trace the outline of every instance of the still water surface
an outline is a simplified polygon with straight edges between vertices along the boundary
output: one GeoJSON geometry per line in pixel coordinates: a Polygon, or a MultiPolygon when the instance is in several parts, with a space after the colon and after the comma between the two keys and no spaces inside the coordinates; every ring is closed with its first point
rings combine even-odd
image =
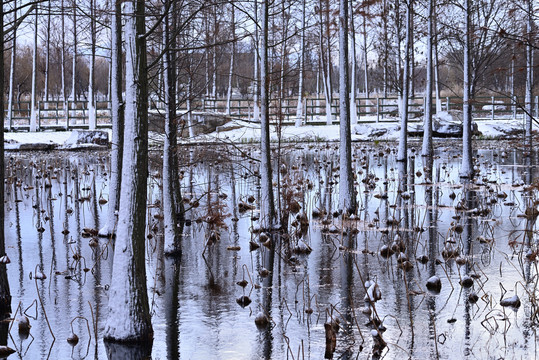
{"type": "MultiPolygon", "coordinates": [[[[356,146],[354,160],[360,211],[358,217],[344,224],[332,216],[338,201],[338,153],[332,146],[304,146],[283,150],[277,183],[284,187],[281,208],[296,211],[299,205],[309,221],[302,232],[294,214],[289,215],[289,228],[281,238],[273,238],[277,250],[273,257],[264,245],[251,252],[249,242],[259,243],[257,209],[242,211],[260,196],[257,165],[255,148],[190,150],[182,154],[182,182],[190,224],[183,229],[182,257],[180,262],[160,256],[161,238],[159,156],[155,154],[149,181],[147,261],[147,279],[154,332],[151,359],[323,359],[326,347],[324,322],[340,321],[334,358],[375,358],[379,349],[386,359],[405,358],[536,358],[537,290],[536,231],[534,219],[522,216],[536,198],[537,190],[523,192],[536,176],[537,160],[522,155],[522,151],[478,150],[477,163],[481,172],[474,184],[463,184],[458,177],[460,158],[451,151],[439,151],[431,166],[422,156],[410,156],[408,176],[404,176],[387,145],[372,147],[356,146]],[[383,297],[376,302],[374,314],[384,323],[374,325],[368,315],[363,314],[367,281],[376,281],[383,297]],[[396,241],[404,243],[402,251],[413,267],[406,272],[398,267],[397,254],[386,259],[379,254],[382,246],[396,241]],[[443,286],[439,294],[430,293],[424,284],[433,274],[439,277],[443,286]],[[518,294],[522,304],[519,308],[502,307],[499,300],[518,294]],[[387,346],[380,350],[370,330],[378,328],[387,346]],[[257,327],[254,319],[263,314],[270,320],[266,327],[257,327]],[[300,254],[289,250],[297,246],[312,248],[311,254],[300,254]],[[474,280],[471,288],[465,288],[459,283],[468,275],[474,280]],[[252,301],[243,308],[237,300],[246,295],[252,301]],[[458,250],[458,257],[447,258],[447,250],[458,250]],[[476,304],[469,301],[471,292],[479,295],[476,304]],[[247,280],[245,288],[236,284],[247,280]]],[[[107,316],[108,287],[114,279],[112,268],[113,249],[111,240],[89,236],[88,229],[99,229],[107,213],[109,163],[105,153],[11,153],[6,175],[6,248],[12,263],[8,265],[13,311],[26,313],[32,325],[29,338],[19,335],[15,321],[7,344],[18,351],[9,358],[34,359],[139,358],[141,353],[110,355],[100,336],[107,316]],[[80,340],[74,347],[66,341],[74,332],[80,340]],[[47,279],[35,279],[42,271],[47,279]]]]}

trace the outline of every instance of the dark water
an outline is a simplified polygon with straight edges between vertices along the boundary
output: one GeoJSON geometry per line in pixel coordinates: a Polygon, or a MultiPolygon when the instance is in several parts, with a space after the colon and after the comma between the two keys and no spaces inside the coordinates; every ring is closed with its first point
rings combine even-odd
{"type": "MultiPolygon", "coordinates": [[[[536,199],[537,190],[523,191],[536,177],[537,159],[524,156],[521,150],[481,150],[476,154],[481,173],[474,184],[463,184],[458,177],[460,159],[454,151],[440,151],[432,163],[432,181],[427,181],[430,167],[421,156],[411,156],[408,176],[403,176],[392,152],[386,152],[387,146],[355,147],[355,166],[358,182],[359,217],[343,224],[331,215],[338,203],[338,154],[332,146],[306,146],[284,150],[279,181],[287,195],[281,202],[282,209],[296,201],[309,217],[309,228],[302,234],[290,225],[284,236],[272,238],[275,256],[264,246],[250,252],[249,240],[259,244],[257,210],[238,212],[238,205],[259,197],[255,148],[227,149],[200,149],[182,152],[182,183],[192,224],[184,228],[181,263],[158,256],[160,244],[159,206],[148,207],[147,275],[154,336],[151,359],[323,359],[326,347],[324,323],[339,320],[334,358],[375,358],[378,350],[386,358],[536,358],[537,288],[536,233],[535,220],[522,216],[536,199]],[[376,281],[383,295],[373,308],[384,325],[369,325],[369,317],[363,314],[366,281],[376,281]],[[382,246],[393,242],[397,235],[406,248],[402,249],[413,268],[406,272],[398,267],[396,254],[385,260],[379,253],[382,246]],[[437,296],[426,290],[425,282],[432,274],[441,278],[442,290],[437,296]],[[499,300],[519,294],[520,308],[502,307],[499,300]],[[378,349],[370,330],[378,328],[387,347],[378,349]],[[309,255],[290,252],[300,241],[313,249],[309,255]],[[459,258],[444,258],[447,243],[458,250],[459,258]],[[269,318],[269,325],[259,328],[254,322],[259,314],[269,318]],[[465,288],[458,283],[468,275],[473,278],[473,287],[465,288]],[[236,300],[247,295],[252,302],[243,308],[236,300]],[[473,291],[480,298],[474,305],[467,299],[473,291]],[[326,211],[328,215],[313,220],[313,212],[326,211]],[[212,234],[219,234],[219,240],[207,243],[212,234]],[[244,288],[236,284],[244,279],[248,282],[244,288]],[[425,265],[415,259],[426,255],[425,265]]],[[[83,237],[84,228],[98,229],[107,213],[108,179],[109,166],[105,154],[48,154],[13,154],[7,170],[6,215],[7,255],[12,259],[8,267],[13,311],[26,313],[32,325],[29,338],[19,336],[17,320],[13,323],[7,344],[18,351],[9,358],[40,359],[98,358],[105,359],[143,358],[144,350],[105,346],[100,336],[105,323],[113,253],[111,242],[99,238],[97,246],[90,246],[91,237],[83,237]],[[72,346],[66,340],[74,331],[79,337],[78,345],[72,346]],[[44,280],[35,280],[36,269],[48,277],[44,280]]],[[[148,204],[160,204],[159,158],[157,154],[152,162],[148,204]]]]}

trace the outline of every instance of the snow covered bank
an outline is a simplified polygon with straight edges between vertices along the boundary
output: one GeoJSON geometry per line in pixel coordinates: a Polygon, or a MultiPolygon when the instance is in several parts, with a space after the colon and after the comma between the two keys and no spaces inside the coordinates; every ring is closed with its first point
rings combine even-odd
{"type": "MultiPolygon", "coordinates": [[[[74,131],[36,132],[32,133],[26,132],[5,133],[5,149],[14,151],[21,150],[50,150],[54,149],[69,150],[96,148],[101,148],[111,140],[111,130],[98,131],[100,134],[91,134],[87,131],[76,130],[74,131]]],[[[217,126],[216,130],[208,134],[200,134],[192,138],[183,138],[178,141],[182,143],[211,143],[220,142],[247,143],[258,142],[260,138],[260,125],[256,123],[238,120],[232,120],[221,126],[217,126]]],[[[289,126],[282,127],[281,140],[286,142],[303,141],[311,142],[316,141],[339,141],[339,125],[308,125],[299,127],[289,126]]],[[[400,127],[397,122],[384,121],[380,122],[359,123],[352,126],[352,141],[397,141],[400,127]]],[[[477,122],[473,132],[484,138],[491,139],[513,139],[521,136],[523,129],[523,120],[482,120],[477,122]]],[[[462,135],[462,127],[457,118],[444,112],[434,119],[434,136],[458,138],[462,135]]],[[[409,123],[409,135],[418,137],[422,137],[423,125],[421,121],[409,123]]],[[[163,135],[154,130],[150,135],[150,145],[163,145],[163,135]]],[[[279,138],[276,126],[270,126],[271,141],[276,142],[279,138]]]]}

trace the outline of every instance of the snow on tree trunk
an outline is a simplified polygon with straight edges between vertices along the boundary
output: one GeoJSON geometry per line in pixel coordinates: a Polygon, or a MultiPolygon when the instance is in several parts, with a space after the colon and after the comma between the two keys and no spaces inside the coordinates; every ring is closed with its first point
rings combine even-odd
{"type": "Polygon", "coordinates": [[[534,45],[533,29],[534,23],[533,0],[527,0],[527,19],[526,30],[527,34],[526,49],[526,92],[525,96],[526,116],[525,131],[526,145],[531,147],[532,143],[533,115],[533,92],[534,70],[533,72],[534,61],[533,57],[534,53],[533,49],[534,45]]]}
{"type": "Polygon", "coordinates": [[[397,160],[406,163],[407,157],[407,141],[408,119],[408,105],[410,86],[410,73],[409,75],[410,65],[411,39],[411,0],[406,3],[406,23],[405,52],[402,85],[402,109],[400,123],[399,141],[398,148],[397,160]]]}
{"type": "Polygon", "coordinates": [[[174,22],[175,13],[169,10],[165,17],[163,32],[163,46],[164,50],[163,63],[164,92],[165,112],[165,131],[163,153],[163,199],[164,233],[164,251],[168,254],[180,254],[181,250],[180,243],[180,235],[178,231],[178,221],[175,203],[176,199],[174,193],[176,187],[174,183],[177,179],[174,175],[174,170],[177,165],[174,160],[176,155],[177,137],[177,133],[178,129],[176,115],[176,77],[175,44],[174,37],[175,31],[174,22]]]}
{"type": "Polygon", "coordinates": [[[302,15],[300,47],[299,62],[299,76],[298,95],[298,99],[296,111],[296,117],[295,126],[300,127],[303,122],[303,110],[304,104],[303,100],[304,86],[304,78],[305,56],[305,38],[306,16],[306,0],[302,0],[302,15]]]}
{"type": "Polygon", "coordinates": [[[112,282],[109,293],[109,311],[103,335],[105,340],[121,342],[138,342],[151,341],[153,334],[147,291],[145,261],[146,207],[147,195],[148,159],[148,101],[146,47],[144,34],[145,28],[144,0],[133,0],[124,2],[126,17],[125,21],[126,87],[125,127],[120,204],[122,210],[119,214],[117,234],[114,253],[112,282]]]}
{"type": "Polygon", "coordinates": [[[349,14],[350,20],[351,46],[351,72],[350,79],[351,77],[350,96],[350,116],[351,124],[357,124],[358,120],[358,115],[356,101],[356,80],[357,76],[356,71],[357,64],[356,63],[356,34],[355,29],[353,7],[353,3],[351,0],[350,5],[350,10],[349,14]]]}
{"type": "Polygon", "coordinates": [[[432,40],[434,36],[433,27],[434,0],[429,0],[428,2],[427,19],[428,23],[427,46],[426,52],[427,56],[426,83],[426,89],[425,93],[426,98],[425,102],[424,119],[424,128],[422,148],[422,156],[432,156],[433,151],[432,136],[432,96],[433,78],[432,74],[433,66],[433,61],[432,40]]]}
{"type": "Polygon", "coordinates": [[[343,213],[347,215],[355,213],[356,209],[356,202],[354,190],[354,179],[352,169],[350,114],[349,90],[348,31],[348,4],[347,0],[339,0],[339,94],[340,116],[340,171],[339,194],[339,208],[343,213]]]}
{"type": "MultiPolygon", "coordinates": [[[[11,312],[11,297],[7,273],[6,264],[2,263],[0,265],[0,320],[3,320],[8,317],[11,312]]],[[[0,128],[0,180],[3,185],[5,176],[4,169],[4,97],[0,95],[0,124],[3,124],[0,128]]],[[[0,206],[0,228],[0,256],[5,255],[5,244],[4,221],[5,210],[4,206],[0,206]]],[[[4,18],[3,8],[0,7],[0,31],[1,39],[4,39],[4,30],[3,16],[4,18]]],[[[0,63],[0,89],[4,89],[4,64],[2,60],[0,63]]],[[[0,41],[0,58],[3,59],[4,53],[4,45],[3,41],[0,41]]],[[[3,189],[0,193],[0,203],[4,205],[4,192],[3,189]]]]}
{"type": "Polygon", "coordinates": [[[463,70],[463,151],[462,161],[459,175],[463,178],[473,178],[472,148],[472,119],[470,99],[471,91],[471,62],[470,58],[471,48],[471,0],[464,0],[465,23],[464,26],[465,35],[464,39],[463,70]]]}
{"type": "Polygon", "coordinates": [[[100,236],[109,237],[115,235],[119,209],[121,182],[122,164],[124,133],[124,107],[122,101],[122,53],[121,2],[116,1],[111,21],[111,92],[112,143],[111,150],[111,163],[109,193],[108,212],[105,224],[99,232],[100,236]]]}
{"type": "Polygon", "coordinates": [[[260,167],[261,181],[260,211],[261,210],[260,220],[262,227],[269,228],[273,227],[276,217],[274,201],[272,174],[270,138],[269,130],[269,85],[268,52],[268,40],[269,10],[267,1],[263,1],[262,6],[262,19],[261,56],[261,128],[261,163],[260,167]]]}
{"type": "MultiPolygon", "coordinates": [[[[11,130],[13,123],[13,104],[15,87],[14,85],[15,81],[14,81],[16,70],[16,65],[17,43],[17,28],[15,27],[13,31],[13,36],[11,56],[10,75],[9,87],[8,104],[7,118],[8,122],[8,129],[11,130]]],[[[13,14],[14,14],[13,22],[16,23],[17,21],[17,11],[15,10],[13,14]]],[[[15,9],[17,8],[17,0],[14,0],[13,8],[15,9]]]]}
{"type": "Polygon", "coordinates": [[[232,38],[230,63],[228,81],[227,97],[226,114],[229,115],[231,114],[231,104],[232,94],[233,76],[234,72],[235,50],[235,6],[237,5],[231,4],[231,30],[232,38]]]}

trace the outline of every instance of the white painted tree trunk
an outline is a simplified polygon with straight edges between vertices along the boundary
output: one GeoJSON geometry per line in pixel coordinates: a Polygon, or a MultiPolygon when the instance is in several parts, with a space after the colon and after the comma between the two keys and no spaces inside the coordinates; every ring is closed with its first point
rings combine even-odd
{"type": "Polygon", "coordinates": [[[109,292],[109,310],[103,334],[105,341],[122,342],[142,342],[151,341],[153,334],[149,309],[146,280],[145,255],[146,210],[148,166],[148,103],[146,49],[144,34],[145,28],[144,0],[132,0],[124,2],[125,19],[126,73],[126,101],[125,116],[126,120],[123,159],[120,204],[122,210],[119,214],[118,227],[113,260],[113,278],[109,292]]]}
{"type": "Polygon", "coordinates": [[[298,98],[296,110],[296,115],[295,126],[299,127],[303,124],[304,92],[304,78],[305,56],[305,45],[306,11],[306,0],[302,0],[301,25],[300,51],[299,58],[299,75],[298,94],[298,98]]]}
{"type": "Polygon", "coordinates": [[[95,130],[97,125],[97,116],[95,104],[95,96],[94,92],[95,88],[95,66],[96,44],[96,34],[95,17],[94,0],[90,0],[90,25],[91,47],[89,70],[88,100],[88,110],[89,130],[95,130]]]}
{"type": "Polygon", "coordinates": [[[35,12],[34,35],[33,50],[32,73],[31,102],[30,125],[30,131],[34,133],[37,129],[37,119],[38,115],[37,104],[37,68],[38,36],[38,8],[36,5],[35,12]]]}
{"type": "Polygon", "coordinates": [[[268,36],[269,14],[268,1],[262,1],[262,8],[261,65],[260,73],[261,77],[261,163],[260,167],[261,183],[260,212],[261,210],[260,221],[263,228],[271,228],[275,225],[276,217],[274,202],[272,167],[271,160],[272,156],[271,153],[269,127],[269,80],[268,57],[268,36]]]}
{"type": "Polygon", "coordinates": [[[403,73],[402,82],[402,103],[401,105],[402,109],[400,123],[399,141],[398,148],[397,161],[404,162],[406,165],[407,157],[407,150],[408,148],[407,143],[408,105],[410,86],[410,64],[411,42],[411,0],[409,0],[405,3],[406,9],[406,19],[405,52],[403,73]]]}
{"type": "Polygon", "coordinates": [[[339,0],[339,91],[340,121],[340,145],[339,149],[340,161],[339,203],[339,210],[346,216],[355,213],[356,209],[356,199],[354,189],[354,178],[351,165],[352,161],[350,117],[350,106],[349,95],[350,91],[349,84],[348,37],[348,0],[339,0]]]}
{"type": "MultiPolygon", "coordinates": [[[[10,75],[9,87],[8,104],[7,118],[8,122],[8,129],[11,130],[13,123],[13,103],[14,99],[15,83],[16,65],[17,43],[17,27],[15,27],[13,31],[13,36],[11,56],[10,75]]],[[[15,9],[14,14],[13,22],[16,23],[17,21],[17,12],[15,9]]],[[[14,9],[18,8],[17,7],[17,0],[14,0],[14,9]]]]}
{"type": "Polygon", "coordinates": [[[526,112],[525,135],[526,140],[525,142],[527,146],[531,147],[532,143],[533,115],[533,97],[534,65],[534,61],[533,57],[534,53],[533,49],[534,45],[534,40],[533,31],[534,23],[533,0],[527,0],[527,12],[526,16],[527,20],[526,29],[527,34],[526,49],[526,87],[525,102],[526,112]]]}
{"type": "Polygon", "coordinates": [[[427,47],[426,52],[427,58],[426,81],[424,120],[424,127],[422,149],[422,156],[433,156],[432,130],[433,132],[432,123],[432,103],[433,71],[433,47],[432,40],[434,36],[433,19],[435,3],[434,5],[435,0],[428,0],[427,19],[428,24],[427,43],[427,47]]]}
{"type": "Polygon", "coordinates": [[[472,148],[472,119],[470,99],[471,91],[471,62],[470,58],[471,46],[471,14],[472,8],[471,4],[472,0],[464,0],[464,13],[465,23],[464,29],[465,33],[464,36],[463,73],[463,147],[461,168],[459,173],[461,178],[473,178],[472,148]]]}
{"type": "Polygon", "coordinates": [[[231,103],[232,95],[233,79],[235,60],[236,41],[235,40],[236,35],[235,34],[235,5],[231,3],[231,27],[232,41],[230,63],[228,80],[227,99],[226,113],[229,115],[231,114],[231,103]]]}
{"type": "Polygon", "coordinates": [[[124,106],[122,100],[122,49],[121,2],[115,0],[114,11],[111,18],[111,103],[112,133],[111,161],[108,210],[107,216],[105,220],[105,224],[99,232],[100,236],[110,237],[115,235],[118,216],[120,197],[122,165],[124,133],[124,106]]]}

